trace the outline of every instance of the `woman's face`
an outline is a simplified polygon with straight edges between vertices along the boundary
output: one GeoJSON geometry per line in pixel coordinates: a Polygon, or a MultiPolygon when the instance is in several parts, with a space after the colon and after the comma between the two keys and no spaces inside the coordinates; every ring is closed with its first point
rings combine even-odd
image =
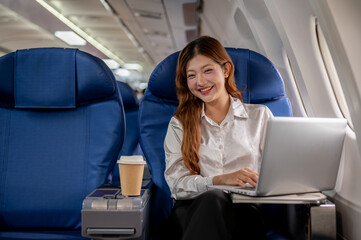
{"type": "Polygon", "coordinates": [[[198,54],[193,58],[189,61],[186,67],[186,74],[188,87],[192,94],[200,99],[206,103],[216,103],[220,99],[225,97],[229,99],[228,94],[225,88],[225,80],[228,76],[228,65],[226,64],[223,68],[217,63],[210,58],[203,55],[198,54]]]}

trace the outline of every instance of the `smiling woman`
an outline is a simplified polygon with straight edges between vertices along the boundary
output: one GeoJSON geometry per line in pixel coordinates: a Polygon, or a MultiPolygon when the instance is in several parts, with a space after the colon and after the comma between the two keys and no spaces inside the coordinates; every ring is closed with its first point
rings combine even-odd
{"type": "MultiPolygon", "coordinates": [[[[212,210],[219,202],[227,214],[230,208],[222,194],[208,193],[208,186],[222,183],[234,185],[255,184],[260,163],[260,144],[264,131],[264,121],[273,116],[348,118],[348,125],[336,187],[326,194],[337,212],[337,233],[341,239],[361,239],[361,184],[361,103],[361,27],[361,2],[357,0],[329,1],[319,0],[294,1],[276,0],[181,0],[0,0],[0,58],[8,61],[7,54],[19,51],[49,48],[74,49],[97,57],[96,62],[103,66],[103,61],[112,70],[104,74],[127,84],[136,91],[140,101],[139,112],[133,112],[135,119],[126,122],[127,126],[139,123],[139,131],[133,132],[127,131],[127,137],[139,132],[140,144],[150,170],[152,186],[149,192],[151,209],[149,230],[144,231],[144,238],[157,239],[175,203],[174,215],[184,208],[187,214],[203,208],[189,208],[185,202],[203,204],[212,210]],[[61,40],[57,35],[64,31],[72,31],[87,42],[83,46],[61,40]],[[207,202],[212,197],[216,202],[207,202]]],[[[8,104],[15,100],[10,93],[16,86],[32,90],[20,83],[17,74],[27,72],[24,67],[10,68],[6,65],[0,72],[0,85],[5,85],[5,91],[0,91],[0,102],[5,101],[5,108],[0,111],[0,135],[0,155],[0,239],[4,238],[7,223],[2,220],[11,210],[4,200],[9,195],[1,193],[9,187],[15,192],[30,191],[32,185],[23,185],[19,188],[8,185],[12,179],[19,184],[19,173],[4,174],[11,165],[6,158],[16,156],[5,147],[12,142],[13,131],[23,134],[29,130],[21,131],[6,123],[17,118],[8,104]],[[7,85],[8,74],[15,74],[14,83],[7,85]]],[[[293,225],[300,217],[288,212],[282,215],[283,229],[269,229],[292,239],[301,239],[309,228],[318,236],[323,235],[303,223],[303,232],[293,225]]],[[[204,239],[222,226],[232,227],[233,216],[221,217],[218,225],[211,221],[203,228],[199,223],[212,218],[210,210],[204,209],[210,215],[193,218],[196,222],[189,225],[199,229],[198,238],[204,239]]],[[[37,156],[49,148],[30,148],[26,146],[37,141],[35,133],[15,153],[29,152],[28,156],[37,156]]],[[[93,75],[94,65],[77,61],[73,68],[85,68],[85,75],[93,75]]],[[[100,103],[102,88],[92,88],[93,103],[100,103]]],[[[335,228],[319,219],[314,221],[330,229],[324,237],[335,236],[335,228]]],[[[47,84],[52,84],[56,77],[43,82],[33,92],[37,97],[47,84]]],[[[52,195],[43,190],[39,194],[45,202],[52,203],[52,195]]],[[[28,218],[28,223],[33,225],[42,218],[38,216],[28,218]]],[[[74,166],[66,170],[74,176],[81,176],[74,166]]],[[[184,231],[189,228],[180,221],[182,227],[179,235],[188,238],[184,231]]],[[[75,103],[82,103],[82,94],[75,94],[75,103]]],[[[85,121],[74,132],[91,126],[85,121]]],[[[58,120],[68,116],[60,108],[58,120]]],[[[122,227],[129,228],[129,218],[124,214],[125,223],[122,227]]],[[[46,67],[44,74],[55,74],[52,68],[46,67]]],[[[92,150],[99,152],[105,143],[100,143],[92,150]]],[[[57,144],[57,149],[64,149],[69,142],[57,144]]],[[[85,113],[90,119],[106,117],[85,113]]],[[[31,70],[37,70],[42,63],[35,62],[31,70]]],[[[237,239],[248,238],[246,229],[237,239]]],[[[72,148],[83,149],[80,143],[73,143],[72,148]]],[[[52,66],[61,65],[60,59],[55,59],[52,66]]],[[[46,134],[55,128],[46,129],[40,124],[36,128],[43,127],[46,134]]],[[[68,163],[64,160],[57,163],[60,167],[68,163]]],[[[73,222],[81,217],[79,210],[73,222]]],[[[60,77],[64,75],[62,71],[53,76],[60,77]]],[[[47,231],[44,225],[36,230],[47,231]]],[[[75,90],[83,89],[77,82],[75,90]]],[[[27,98],[17,91],[17,97],[27,98]]],[[[98,152],[97,158],[107,157],[98,152]]],[[[82,223],[83,231],[87,231],[86,224],[82,223]]],[[[221,239],[227,239],[232,230],[221,239]]],[[[84,170],[94,168],[89,164],[84,170]]],[[[14,204],[17,213],[22,212],[14,204]]],[[[105,238],[116,238],[111,234],[105,238]]],[[[306,234],[312,238],[312,231],[306,234]]],[[[310,222],[302,218],[302,223],[310,222]]],[[[283,212],[273,209],[277,214],[283,212]]]]}
{"type": "Polygon", "coordinates": [[[177,91],[179,106],[169,124],[164,144],[166,159],[165,177],[173,197],[176,201],[168,222],[171,232],[177,232],[180,239],[230,239],[242,232],[243,235],[257,239],[265,239],[265,231],[262,218],[257,209],[250,205],[233,205],[229,195],[221,191],[208,189],[213,185],[239,185],[244,187],[247,183],[255,187],[258,179],[258,170],[262,138],[267,119],[273,116],[266,106],[247,104],[242,103],[241,93],[236,87],[234,75],[234,65],[224,47],[214,38],[205,36],[197,39],[188,44],[181,52],[179,56],[176,79],[177,91]],[[198,219],[187,223],[187,219],[198,219]],[[248,218],[253,218],[252,223],[248,222],[248,218]],[[237,131],[241,134],[231,134],[237,131]],[[243,214],[244,218],[237,218],[243,214]],[[208,228],[213,230],[203,231],[208,228]]]}

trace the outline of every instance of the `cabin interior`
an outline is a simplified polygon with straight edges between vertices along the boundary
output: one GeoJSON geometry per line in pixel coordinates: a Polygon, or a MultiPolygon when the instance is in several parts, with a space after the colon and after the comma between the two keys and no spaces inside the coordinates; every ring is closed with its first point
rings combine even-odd
{"type": "MultiPolygon", "coordinates": [[[[161,193],[153,193],[153,188],[162,189],[164,183],[156,182],[155,175],[162,176],[162,167],[156,163],[150,164],[152,154],[160,154],[162,145],[151,147],[143,137],[149,122],[161,123],[167,119],[157,118],[159,111],[168,111],[149,104],[163,96],[172,109],[177,107],[177,99],[172,95],[174,86],[162,86],[163,82],[151,82],[163,62],[180,50],[189,42],[200,36],[208,35],[218,39],[226,48],[251,50],[264,56],[274,65],[282,79],[293,117],[347,118],[347,129],[335,189],[323,193],[336,209],[336,239],[360,239],[361,199],[361,74],[360,64],[361,60],[361,2],[357,0],[223,0],[0,0],[0,147],[0,239],[55,239],[53,233],[63,232],[61,239],[81,239],[82,216],[80,211],[86,207],[84,199],[98,187],[109,182],[109,177],[114,170],[114,183],[119,184],[116,161],[122,155],[143,155],[148,163],[143,181],[144,197],[139,201],[162,201],[161,193]],[[44,58],[37,48],[55,48],[56,60],[44,58]],[[81,38],[79,43],[66,43],[59,35],[69,32],[81,38]],[[96,81],[88,86],[87,78],[98,76],[106,79],[107,85],[96,81]],[[67,85],[60,87],[63,75],[75,75],[67,85]],[[64,201],[59,196],[64,192],[75,198],[64,201]],[[27,57],[30,50],[41,60],[35,61],[27,57]],[[75,213],[74,217],[63,220],[61,215],[68,215],[67,211],[75,213]],[[42,104],[42,97],[51,99],[51,106],[42,104]],[[68,208],[64,210],[53,206],[52,202],[68,208]],[[79,163],[66,160],[72,158],[85,160],[79,163]],[[153,114],[140,116],[151,109],[153,114]],[[14,79],[21,79],[22,85],[18,85],[14,79]],[[48,78],[55,79],[53,84],[48,83],[48,78]],[[72,122],[71,117],[77,117],[78,121],[72,122]],[[81,183],[81,193],[76,193],[81,183]],[[104,123],[100,116],[107,116],[104,123]],[[29,126],[24,123],[34,120],[29,126]],[[35,80],[45,78],[37,84],[35,80]],[[49,73],[37,74],[42,70],[49,73]],[[27,159],[35,159],[33,163],[27,159]],[[66,93],[71,88],[72,93],[66,93]]],[[[123,238],[107,232],[103,235],[115,239],[152,239],[152,229],[131,238],[132,232],[127,232],[123,238]]],[[[152,215],[157,211],[163,211],[161,202],[156,208],[144,212],[144,219],[150,219],[150,229],[154,226],[152,215]]],[[[164,73],[174,77],[174,73],[164,73]]]]}

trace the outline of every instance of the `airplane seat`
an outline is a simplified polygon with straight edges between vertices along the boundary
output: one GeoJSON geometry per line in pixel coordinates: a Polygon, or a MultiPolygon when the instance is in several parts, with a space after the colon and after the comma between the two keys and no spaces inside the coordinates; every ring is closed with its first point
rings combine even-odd
{"type": "Polygon", "coordinates": [[[127,84],[123,82],[117,81],[118,86],[121,94],[125,113],[126,123],[126,133],[124,143],[122,147],[121,151],[119,155],[133,155],[137,153],[137,146],[139,142],[138,114],[139,108],[139,101],[134,90],[127,84]]]}
{"type": "MultiPolygon", "coordinates": [[[[134,90],[125,82],[117,81],[118,88],[121,94],[123,104],[125,113],[126,125],[126,130],[124,142],[121,151],[119,152],[118,159],[122,156],[143,155],[143,153],[139,145],[139,130],[138,119],[139,105],[139,101],[134,90]]],[[[119,169],[117,165],[115,165],[112,174],[112,179],[111,181],[113,185],[118,185],[118,187],[120,183],[119,174],[119,169]]]]}
{"type": "MultiPolygon", "coordinates": [[[[171,212],[172,204],[171,194],[164,177],[165,163],[165,156],[163,146],[164,140],[168,126],[170,120],[177,108],[178,104],[175,82],[176,69],[179,52],[175,52],[169,56],[156,66],[150,77],[147,89],[140,105],[139,115],[140,137],[140,143],[149,167],[153,182],[152,203],[151,228],[154,232],[155,238],[171,212]]],[[[241,90],[245,89],[242,94],[244,102],[251,103],[264,104],[268,106],[275,116],[292,116],[292,110],[290,102],[286,95],[283,81],[278,71],[270,61],[263,56],[253,51],[245,49],[226,48],[235,65],[235,76],[237,87],[241,90]]]]}
{"type": "Polygon", "coordinates": [[[87,195],[106,182],[109,174],[112,170],[123,142],[125,132],[124,112],[121,97],[111,70],[98,58],[76,49],[50,48],[20,50],[8,54],[0,58],[0,199],[0,239],[82,239],[80,230],[82,202],[87,195]]]}

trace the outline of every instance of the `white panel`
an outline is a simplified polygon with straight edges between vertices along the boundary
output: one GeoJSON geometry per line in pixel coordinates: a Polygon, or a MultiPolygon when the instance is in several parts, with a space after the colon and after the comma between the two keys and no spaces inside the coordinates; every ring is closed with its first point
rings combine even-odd
{"type": "Polygon", "coordinates": [[[259,50],[255,40],[252,36],[248,34],[247,38],[243,38],[239,32],[233,16],[235,15],[237,8],[237,1],[230,1],[208,0],[203,2],[203,7],[202,14],[200,14],[201,20],[201,29],[203,28],[208,29],[210,36],[214,37],[220,41],[224,46],[229,47],[234,47],[245,48],[253,50],[259,53],[259,50]]]}
{"type": "Polygon", "coordinates": [[[125,0],[119,1],[111,0],[109,1],[126,25],[129,28],[145,50],[152,58],[155,64],[163,60],[164,56],[159,54],[154,48],[164,48],[164,51],[168,51],[170,45],[172,49],[171,52],[175,51],[171,32],[170,31],[170,27],[167,20],[167,15],[164,11],[164,7],[161,0],[125,0]]]}
{"type": "Polygon", "coordinates": [[[294,116],[305,116],[305,110],[297,88],[293,74],[289,66],[289,60],[276,28],[265,4],[264,1],[243,0],[238,0],[238,5],[245,15],[261,54],[265,55],[276,67],[279,71],[285,83],[285,88],[287,95],[291,102],[294,116]]]}
{"type": "Polygon", "coordinates": [[[185,31],[188,29],[191,29],[191,27],[186,27],[184,24],[181,1],[164,1],[164,4],[168,14],[169,21],[169,23],[171,27],[173,36],[175,43],[175,51],[183,49],[187,43],[185,31]]]}
{"type": "Polygon", "coordinates": [[[276,1],[265,1],[273,20],[282,40],[284,46],[290,59],[291,65],[301,92],[302,98],[305,105],[308,116],[329,117],[343,117],[339,109],[330,84],[319,50],[315,32],[315,20],[313,11],[307,1],[298,1],[278,0],[276,1]]]}
{"type": "Polygon", "coordinates": [[[69,20],[70,20],[78,25],[77,26],[81,27],[81,28],[85,27],[106,28],[110,28],[119,27],[119,23],[113,18],[115,17],[107,16],[92,16],[72,15],[74,16],[69,16],[69,20]]]}
{"type": "Polygon", "coordinates": [[[103,6],[99,0],[48,0],[47,2],[53,6],[64,15],[67,16],[73,15],[86,16],[107,16],[108,14],[106,10],[103,6]]]}
{"type": "Polygon", "coordinates": [[[126,1],[133,10],[142,10],[157,13],[162,13],[163,11],[162,1],[160,0],[126,0],[126,1]]]}
{"type": "Polygon", "coordinates": [[[361,21],[361,4],[359,1],[351,0],[346,0],[341,2],[333,1],[316,1],[312,3],[320,19],[320,23],[329,46],[335,65],[348,105],[355,128],[356,134],[359,140],[359,150],[361,154],[361,71],[360,67],[361,57],[361,29],[359,25],[361,21]]]}

